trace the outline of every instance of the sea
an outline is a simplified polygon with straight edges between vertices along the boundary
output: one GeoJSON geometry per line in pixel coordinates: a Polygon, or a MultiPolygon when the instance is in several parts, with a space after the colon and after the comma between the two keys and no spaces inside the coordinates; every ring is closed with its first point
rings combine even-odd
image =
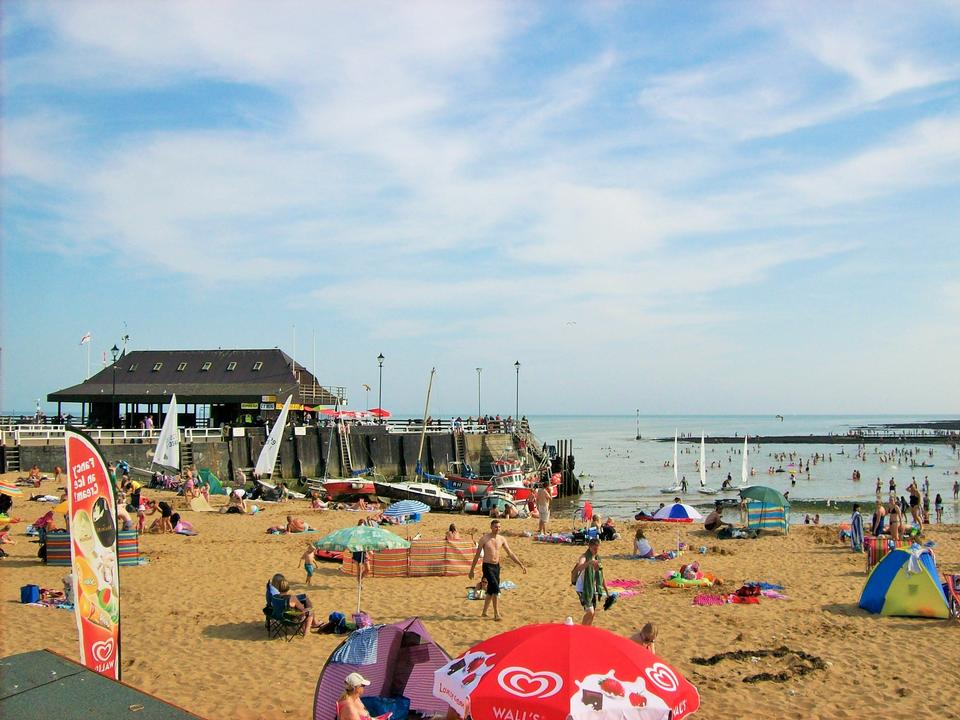
{"type": "MultiPolygon", "coordinates": [[[[674,431],[694,438],[694,442],[679,442],[678,475],[687,477],[688,489],[682,501],[709,512],[716,498],[738,498],[737,493],[721,493],[714,496],[699,494],[699,472],[695,464],[699,457],[701,432],[708,436],[751,436],[846,435],[851,428],[941,420],[960,420],[960,416],[879,415],[875,416],[802,415],[777,417],[748,415],[678,416],[529,416],[530,426],[541,443],[555,444],[559,440],[572,440],[575,468],[584,491],[582,497],[560,499],[555,510],[569,515],[583,499],[590,500],[596,514],[631,520],[640,509],[652,512],[663,502],[670,503],[676,494],[660,492],[674,485],[672,464],[674,431]]],[[[952,484],[960,478],[960,453],[948,443],[925,443],[921,437],[902,442],[865,445],[866,460],[857,457],[858,444],[750,444],[748,456],[750,466],[755,472],[748,483],[789,491],[792,524],[819,515],[822,523],[835,523],[849,520],[854,501],[862,504],[861,511],[867,519],[875,507],[876,480],[880,477],[885,497],[890,479],[894,478],[899,495],[905,495],[910,479],[929,480],[931,511],[938,491],[944,500],[943,522],[960,523],[960,502],[953,500],[952,484]],[[933,467],[911,467],[909,461],[890,459],[896,449],[913,451],[913,461],[933,467]],[[802,459],[804,471],[793,476],[786,470],[792,462],[798,467],[802,459]],[[816,453],[826,458],[814,464],[812,459],[816,453]],[[861,480],[853,481],[854,470],[860,470],[861,480]],[[804,472],[810,459],[810,474],[804,472]],[[786,471],[768,473],[781,467],[786,471]]],[[[707,486],[717,489],[729,472],[735,485],[740,484],[743,440],[731,445],[706,443],[707,486]]],[[[732,520],[737,516],[736,508],[726,511],[732,520]]]]}

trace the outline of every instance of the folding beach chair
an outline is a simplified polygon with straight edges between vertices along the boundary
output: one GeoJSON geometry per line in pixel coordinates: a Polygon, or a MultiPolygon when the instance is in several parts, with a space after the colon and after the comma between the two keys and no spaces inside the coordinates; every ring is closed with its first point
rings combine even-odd
{"type": "Polygon", "coordinates": [[[270,639],[282,637],[289,642],[295,636],[305,636],[309,617],[307,613],[289,608],[288,596],[275,595],[271,597],[269,606],[263,609],[266,630],[270,639]]]}
{"type": "Polygon", "coordinates": [[[943,586],[948,602],[951,614],[954,619],[960,620],[960,575],[945,575],[946,581],[943,586]]]}

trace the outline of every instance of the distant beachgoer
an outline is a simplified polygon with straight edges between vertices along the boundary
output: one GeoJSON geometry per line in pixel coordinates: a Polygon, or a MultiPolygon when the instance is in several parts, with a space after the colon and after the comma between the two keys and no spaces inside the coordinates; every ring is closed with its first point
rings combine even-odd
{"type": "Polygon", "coordinates": [[[550,518],[550,506],[552,498],[546,482],[542,482],[537,490],[536,499],[537,510],[539,514],[538,533],[542,535],[549,533],[548,526],[550,518]]]}
{"type": "Polygon", "coordinates": [[[655,646],[655,642],[658,636],[658,627],[653,623],[647,622],[640,631],[631,638],[635,642],[650,650],[651,653],[656,653],[655,646]]]}
{"type": "Polygon", "coordinates": [[[723,508],[721,502],[716,502],[714,510],[704,519],[704,528],[708,531],[712,532],[718,530],[723,526],[732,527],[732,524],[724,522],[722,519],[723,508]]]}
{"type": "Polygon", "coordinates": [[[953,485],[953,499],[955,500],[960,499],[960,481],[955,481],[953,485]]]}
{"type": "Polygon", "coordinates": [[[445,541],[457,541],[461,539],[460,535],[454,523],[451,523],[445,535],[445,541]]]}
{"type": "Polygon", "coordinates": [[[688,485],[685,476],[682,476],[680,484],[682,494],[683,493],[687,493],[688,487],[688,485]]]}
{"type": "Polygon", "coordinates": [[[161,517],[154,520],[150,528],[150,532],[158,532],[160,533],[173,532],[173,525],[172,520],[173,512],[171,507],[166,501],[157,502],[153,501],[149,501],[145,515],[152,515],[160,511],[161,517]]]}
{"type": "Polygon", "coordinates": [[[815,525],[819,525],[820,523],[820,514],[816,513],[813,519],[813,524],[815,525]]]}
{"type": "Polygon", "coordinates": [[[638,527],[635,534],[634,545],[634,556],[641,558],[652,558],[655,554],[651,544],[646,537],[643,527],[638,527]]]}
{"type": "Polygon", "coordinates": [[[510,548],[506,539],[500,534],[501,524],[499,520],[495,519],[490,522],[490,531],[481,537],[468,575],[470,579],[474,578],[476,566],[482,554],[483,559],[482,568],[483,577],[487,580],[487,591],[484,601],[481,617],[486,617],[489,606],[492,601],[494,612],[494,620],[500,621],[501,617],[499,612],[498,601],[500,590],[501,551],[505,552],[521,569],[525,575],[528,570],[510,548]]]}
{"type": "Polygon", "coordinates": [[[804,520],[804,524],[807,525],[811,524],[811,519],[809,514],[805,514],[804,520]]]}
{"type": "Polygon", "coordinates": [[[228,501],[228,506],[224,512],[229,513],[246,514],[248,510],[246,502],[242,496],[235,490],[231,494],[228,501]]]}
{"type": "Polygon", "coordinates": [[[860,511],[860,504],[855,502],[852,509],[851,522],[851,543],[853,552],[863,552],[864,537],[863,520],[860,511]]]}
{"type": "Polygon", "coordinates": [[[942,524],[943,506],[943,500],[941,494],[937,493],[935,497],[934,503],[936,523],[938,524],[942,524]]]}
{"type": "Polygon", "coordinates": [[[903,514],[899,503],[894,496],[889,502],[887,509],[889,532],[892,540],[897,544],[901,539],[901,529],[903,522],[903,514]]]}
{"type": "Polygon", "coordinates": [[[601,560],[599,556],[600,539],[591,539],[588,543],[587,549],[578,559],[571,571],[571,583],[575,588],[584,612],[581,624],[586,625],[593,625],[597,604],[601,598],[610,596],[604,580],[601,560]]]}
{"type": "Polygon", "coordinates": [[[876,537],[878,537],[884,533],[884,523],[886,511],[882,503],[878,502],[874,513],[872,517],[871,526],[871,534],[876,537]]]}
{"type": "Polygon", "coordinates": [[[312,543],[308,543],[307,548],[302,555],[298,564],[302,563],[306,574],[306,579],[305,581],[308,586],[312,584],[312,577],[314,573],[316,561],[316,549],[312,543]]]}
{"type": "Polygon", "coordinates": [[[921,498],[919,489],[914,481],[908,486],[907,490],[910,495],[909,502],[911,516],[914,522],[919,526],[922,532],[923,520],[921,513],[921,498]]]}
{"type": "Polygon", "coordinates": [[[288,515],[285,529],[287,533],[301,533],[313,529],[308,525],[302,519],[293,517],[288,515]]]}

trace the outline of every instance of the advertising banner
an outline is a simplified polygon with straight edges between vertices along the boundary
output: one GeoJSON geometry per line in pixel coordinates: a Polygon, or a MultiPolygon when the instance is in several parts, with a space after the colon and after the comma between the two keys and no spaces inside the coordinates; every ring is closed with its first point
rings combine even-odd
{"type": "Polygon", "coordinates": [[[76,620],[78,625],[81,664],[112,679],[120,680],[120,608],[116,505],[113,487],[109,479],[105,461],[93,440],[79,432],[67,428],[65,435],[67,470],[68,512],[71,534],[71,556],[76,620]]]}

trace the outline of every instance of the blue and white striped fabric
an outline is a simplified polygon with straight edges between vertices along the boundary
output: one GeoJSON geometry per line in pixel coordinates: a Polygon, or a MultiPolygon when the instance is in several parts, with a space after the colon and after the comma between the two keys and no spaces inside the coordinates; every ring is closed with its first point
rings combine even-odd
{"type": "Polygon", "coordinates": [[[414,500],[402,500],[392,504],[385,509],[384,515],[390,517],[397,517],[430,512],[430,507],[424,503],[414,500]]]}

